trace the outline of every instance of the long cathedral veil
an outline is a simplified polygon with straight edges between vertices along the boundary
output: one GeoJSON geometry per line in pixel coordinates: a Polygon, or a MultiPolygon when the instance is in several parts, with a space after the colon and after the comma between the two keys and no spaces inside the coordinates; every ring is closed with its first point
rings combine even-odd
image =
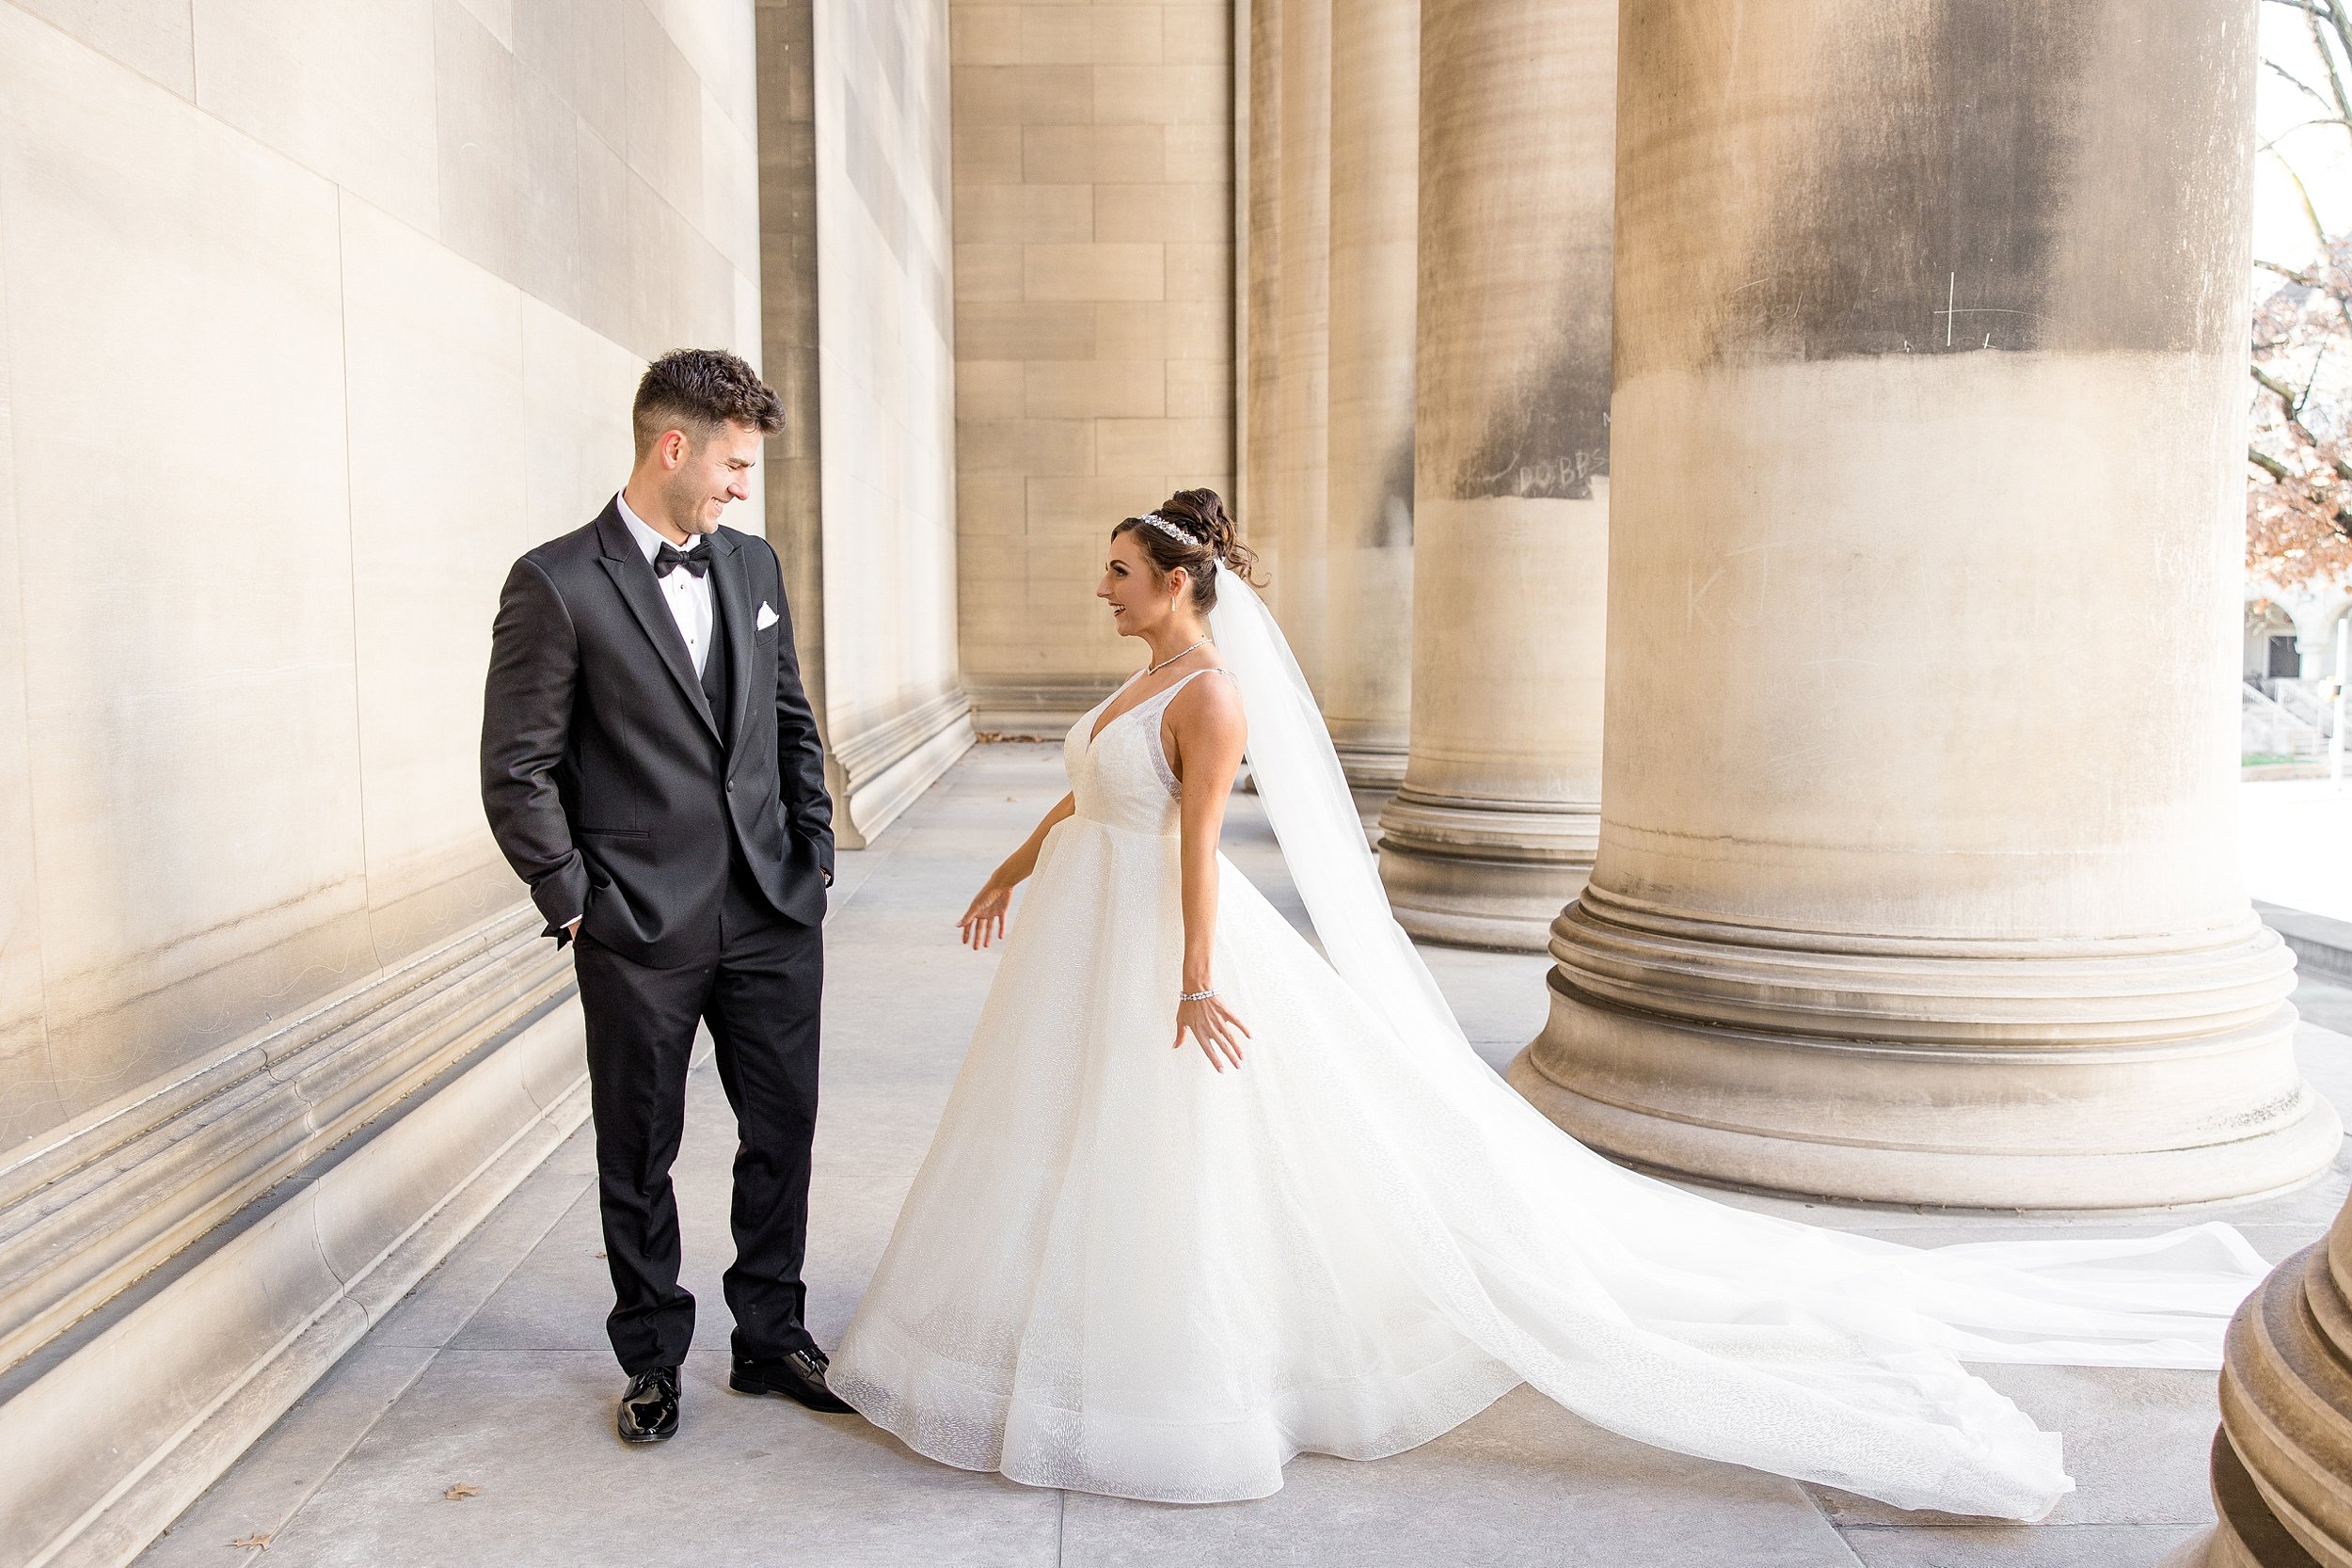
{"type": "Polygon", "coordinates": [[[1479,1150],[1470,1165],[1432,1153],[1425,1180],[1454,1196],[1453,1213],[1498,1216],[1496,1234],[1461,1238],[1472,1269],[1446,1285],[1458,1323],[1549,1396],[1635,1438],[1817,1479],[1836,1479],[1818,1457],[1848,1420],[1858,1436],[1882,1416],[1953,1428],[1955,1453],[2009,1451],[2026,1481],[2010,1475],[1976,1508],[2033,1518],[2071,1485],[2058,1466],[2057,1442],[1957,1362],[2217,1368],[2229,1316],[2267,1268],[2234,1228],[2214,1221],[2152,1236],[2088,1240],[2067,1235],[1921,1248],[1785,1219],[1708,1197],[1616,1165],[1554,1127],[1476,1057],[1423,961],[1392,916],[1334,749],[1309,688],[1271,612],[1245,580],[1220,568],[1209,628],[1245,706],[1249,768],[1327,960],[1391,1036],[1361,1044],[1395,1066],[1397,1091],[1437,1110],[1479,1150]],[[1785,1406],[1789,1433],[1710,1440],[1740,1423],[1689,1408],[1738,1389],[1785,1406]],[[1648,1404],[1588,1374],[1603,1345],[1644,1358],[1652,1386],[1648,1404]],[[1674,1398],[1664,1391],[1677,1367],[1695,1380],[1674,1398]],[[1810,1438],[1793,1436],[1800,1410],[1821,1424],[1810,1438]]]}
{"type": "Polygon", "coordinates": [[[1325,955],[1347,984],[1410,1040],[1471,1049],[1426,965],[1393,917],[1346,780],[1311,690],[1269,610],[1246,579],[1220,566],[1215,573],[1216,603],[1209,618],[1211,635],[1241,695],[1248,728],[1248,761],[1260,796],[1325,955]]]}

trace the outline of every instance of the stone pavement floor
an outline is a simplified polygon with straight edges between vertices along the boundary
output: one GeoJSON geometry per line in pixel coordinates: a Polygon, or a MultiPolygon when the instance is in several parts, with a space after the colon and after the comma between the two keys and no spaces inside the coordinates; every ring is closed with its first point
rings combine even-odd
{"type": "MultiPolygon", "coordinates": [[[[587,1128],[579,1131],[143,1556],[146,1568],[264,1568],[644,1565],[1237,1565],[1429,1568],[1459,1564],[1930,1568],[2150,1567],[2210,1518],[2203,1465],[2217,1413],[2210,1372],[1993,1367],[1988,1379],[2064,1436],[2079,1490],[2038,1527],[1912,1514],[1756,1472],[1658,1451],[1594,1428],[1523,1388],[1422,1449],[1368,1465],[1304,1455],[1273,1498],[1186,1508],[1039,1490],[929,1463],[861,1421],[728,1393],[723,1270],[732,1125],[707,1060],[691,1076],[688,1138],[677,1167],[688,1282],[704,1314],[687,1369],[682,1434],[659,1449],[628,1448],[611,1430],[620,1379],[602,1335],[608,1298],[587,1128]]],[[[851,1314],[942,1107],[993,963],[958,947],[953,922],[983,877],[1063,788],[1055,747],[998,743],[971,752],[873,849],[844,857],[829,933],[826,1057],[808,1262],[811,1327],[830,1345],[851,1314]]],[[[1500,1068],[1541,1026],[1543,958],[1430,948],[1432,965],[1485,1057],[1500,1068]]],[[[2024,1218],[1817,1206],[1728,1194],[1726,1200],[1924,1244],[2049,1230],[2126,1235],[2182,1222],[2180,1216],[2024,1218]]],[[[2289,1195],[2220,1210],[2273,1261],[2318,1238],[2344,1197],[2352,1160],[2342,1156],[2328,1178],[2289,1195]]],[[[2352,991],[2304,983],[2306,1069],[2341,1107],[2352,1103],[2352,991]]],[[[1231,858],[1302,923],[1254,797],[1236,797],[1229,840],[1231,858]]]]}

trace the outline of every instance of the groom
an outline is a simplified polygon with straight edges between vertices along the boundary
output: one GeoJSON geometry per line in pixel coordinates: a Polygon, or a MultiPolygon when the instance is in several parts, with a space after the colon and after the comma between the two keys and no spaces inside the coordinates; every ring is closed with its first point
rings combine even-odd
{"type": "Polygon", "coordinates": [[[660,1443],[679,1426],[679,1369],[693,1334],[694,1298],[678,1284],[681,1241],[670,1171],[683,1133],[685,1080],[698,1020],[707,1023],[739,1133],[731,1222],[738,1254],[723,1283],[734,1321],[732,1388],[787,1396],[815,1410],[849,1411],[825,1385],[827,1360],[803,1325],[803,1259],[818,1071],[821,926],[834,852],[818,733],[801,683],[777,557],[764,539],[719,525],[727,503],[743,499],[765,436],[784,428],[782,404],[743,360],[719,350],[666,354],[644,372],[633,403],[635,463],[626,485],[592,523],[524,554],[506,578],[494,626],[482,737],[483,795],[492,832],[560,943],[572,942],[585,1026],[605,1246],[616,1299],[607,1332],[628,1382],[616,1418],[623,1440],[660,1443]]]}

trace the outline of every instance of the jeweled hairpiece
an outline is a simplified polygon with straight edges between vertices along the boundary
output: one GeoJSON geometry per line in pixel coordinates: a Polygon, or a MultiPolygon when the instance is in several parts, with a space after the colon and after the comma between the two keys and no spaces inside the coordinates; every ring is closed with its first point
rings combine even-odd
{"type": "MultiPolygon", "coordinates": [[[[1158,513],[1153,512],[1137,515],[1128,520],[1149,525],[1181,544],[1191,546],[1202,546],[1207,543],[1196,537],[1158,513]]],[[[1210,559],[1203,564],[1201,571],[1203,575],[1216,573],[1221,563],[1219,557],[1213,551],[1210,559]]]]}
{"type": "Polygon", "coordinates": [[[1154,512],[1138,515],[1134,520],[1151,525],[1168,536],[1182,544],[1198,546],[1203,542],[1196,538],[1158,513],[1154,512]]]}

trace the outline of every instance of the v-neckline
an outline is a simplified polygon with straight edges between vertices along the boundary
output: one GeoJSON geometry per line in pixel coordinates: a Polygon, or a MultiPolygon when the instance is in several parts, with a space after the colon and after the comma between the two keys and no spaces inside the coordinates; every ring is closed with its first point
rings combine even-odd
{"type": "MultiPolygon", "coordinates": [[[[1113,725],[1140,709],[1151,699],[1147,698],[1140,701],[1125,711],[1115,714],[1106,713],[1090,726],[1084,749],[1089,753],[1102,736],[1113,725]]],[[[1136,676],[1131,677],[1106,700],[1105,707],[1114,703],[1126,687],[1135,683],[1136,676]]]]}
{"type": "MultiPolygon", "coordinates": [[[[1198,674],[1223,668],[1219,666],[1205,666],[1200,669],[1186,673],[1162,690],[1141,700],[1128,709],[1116,714],[1106,714],[1090,728],[1084,749],[1089,753],[1100,739],[1114,725],[1141,710],[1152,703],[1178,689],[1189,679],[1198,674]]],[[[1113,704],[1127,686],[1135,684],[1138,676],[1132,676],[1106,700],[1113,704]]]]}

